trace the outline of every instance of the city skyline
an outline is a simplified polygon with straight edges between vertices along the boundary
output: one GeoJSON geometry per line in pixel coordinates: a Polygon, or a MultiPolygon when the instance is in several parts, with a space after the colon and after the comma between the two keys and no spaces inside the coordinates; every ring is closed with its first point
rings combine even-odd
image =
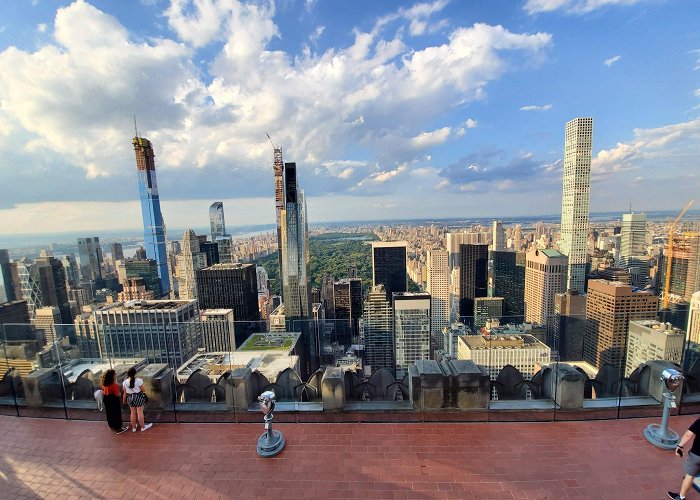
{"type": "Polygon", "coordinates": [[[0,150],[4,152],[3,181],[13,187],[0,207],[4,234],[133,229],[138,226],[138,203],[127,142],[134,113],[156,152],[164,217],[172,227],[205,226],[207,205],[221,199],[236,217],[230,225],[274,223],[272,153],[265,131],[298,164],[300,181],[306,188],[311,223],[362,219],[418,217],[533,215],[557,212],[561,202],[561,171],[564,145],[563,124],[577,116],[593,116],[594,122],[590,212],[638,210],[680,209],[675,200],[691,199],[698,186],[694,156],[700,131],[698,75],[700,38],[689,14],[700,9],[691,1],[565,2],[524,1],[509,6],[439,0],[397,8],[366,4],[333,8],[318,2],[251,5],[233,1],[173,2],[135,1],[95,6],[82,0],[30,6],[8,1],[0,10],[8,24],[0,28],[0,66],[14,68],[0,73],[0,150]],[[139,20],[128,13],[139,8],[139,20]]]}

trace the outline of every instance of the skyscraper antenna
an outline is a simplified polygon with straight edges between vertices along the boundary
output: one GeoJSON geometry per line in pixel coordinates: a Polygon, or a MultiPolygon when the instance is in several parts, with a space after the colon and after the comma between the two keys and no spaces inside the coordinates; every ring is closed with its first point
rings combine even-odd
{"type": "Polygon", "coordinates": [[[138,139],[139,137],[137,126],[137,123],[135,113],[133,116],[134,120],[135,132],[135,135],[138,139]]]}

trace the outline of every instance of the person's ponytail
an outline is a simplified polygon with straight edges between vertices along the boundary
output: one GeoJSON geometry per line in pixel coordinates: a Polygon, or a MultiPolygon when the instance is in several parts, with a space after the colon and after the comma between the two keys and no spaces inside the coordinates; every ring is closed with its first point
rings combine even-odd
{"type": "Polygon", "coordinates": [[[129,388],[133,389],[135,385],[135,379],[136,371],[133,367],[128,370],[127,374],[129,378],[129,388]]]}

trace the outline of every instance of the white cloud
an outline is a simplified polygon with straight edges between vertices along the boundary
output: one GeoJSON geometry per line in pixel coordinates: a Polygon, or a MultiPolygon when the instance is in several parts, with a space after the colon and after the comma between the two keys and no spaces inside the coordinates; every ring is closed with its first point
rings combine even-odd
{"type": "Polygon", "coordinates": [[[603,64],[609,67],[610,67],[615,63],[621,59],[621,55],[617,55],[615,56],[614,56],[605,60],[603,64]]]}
{"type": "Polygon", "coordinates": [[[603,7],[618,5],[632,5],[648,0],[527,0],[524,6],[525,11],[532,14],[562,10],[570,14],[584,14],[603,7]]]}
{"type": "Polygon", "coordinates": [[[550,104],[545,104],[547,105],[528,105],[518,108],[522,111],[548,111],[552,109],[554,105],[550,104]]]}
{"type": "Polygon", "coordinates": [[[466,128],[470,129],[475,128],[478,126],[478,121],[474,119],[470,118],[468,118],[464,123],[466,127],[466,128]]]}
{"type": "Polygon", "coordinates": [[[694,68],[694,70],[700,70],[700,49],[695,49],[690,51],[689,52],[689,53],[697,56],[697,59],[694,68]]]}
{"type": "Polygon", "coordinates": [[[45,33],[47,29],[47,24],[45,23],[41,23],[37,25],[37,31],[41,33],[45,33]]]}
{"type": "Polygon", "coordinates": [[[663,164],[665,173],[671,173],[678,162],[679,158],[693,154],[700,144],[700,118],[686,122],[649,129],[634,129],[634,140],[629,142],[619,143],[613,148],[606,150],[601,150],[592,160],[591,171],[594,178],[599,179],[606,178],[615,173],[638,169],[647,161],[652,160],[659,165],[663,164]]]}
{"type": "Polygon", "coordinates": [[[378,31],[391,22],[401,19],[409,20],[409,33],[413,36],[419,36],[425,33],[426,30],[433,32],[447,25],[444,21],[439,21],[430,26],[428,20],[432,15],[444,9],[448,4],[450,0],[436,0],[429,3],[418,3],[409,8],[401,8],[396,12],[380,18],[375,25],[374,32],[378,31]]]}
{"type": "MultiPolygon", "coordinates": [[[[165,12],[169,25],[180,41],[158,38],[140,41],[115,19],[82,0],[67,7],[59,9],[47,32],[54,40],[31,52],[10,47],[0,54],[0,154],[23,152],[26,169],[46,170],[45,180],[50,184],[56,163],[78,169],[91,179],[106,176],[133,181],[132,115],[136,113],[141,134],[154,142],[160,178],[171,169],[254,172],[263,181],[269,173],[272,154],[265,132],[284,148],[285,159],[297,161],[306,174],[358,146],[373,160],[365,167],[347,165],[322,172],[342,190],[359,190],[396,183],[409,173],[417,148],[445,142],[452,130],[448,127],[424,133],[423,125],[462,105],[484,97],[488,83],[517,68],[539,63],[552,40],[547,33],[523,34],[484,24],[456,28],[440,43],[420,48],[408,47],[399,35],[386,39],[377,33],[356,32],[354,43],[315,54],[294,55],[269,48],[270,41],[278,35],[272,4],[255,5],[229,0],[174,0],[165,12]],[[223,44],[209,67],[197,67],[192,61],[200,48],[218,39],[223,44]],[[371,171],[377,163],[397,166],[371,171]]],[[[423,19],[444,7],[445,2],[434,2],[403,10],[400,20],[423,19]]],[[[79,199],[93,199],[102,195],[88,184],[71,192],[79,199]]],[[[35,195],[17,192],[6,203],[19,203],[35,195]]],[[[5,161],[0,171],[19,168],[17,164],[5,161]]],[[[461,128],[471,128],[478,123],[470,117],[461,128]]]]}
{"type": "Polygon", "coordinates": [[[411,140],[412,145],[417,148],[426,148],[444,143],[449,137],[451,133],[451,127],[444,127],[434,131],[428,132],[424,132],[413,138],[411,140]]]}
{"type": "MultiPolygon", "coordinates": [[[[104,175],[121,167],[130,148],[127,124],[132,123],[132,113],[138,113],[147,129],[175,127],[184,116],[184,104],[196,88],[194,71],[188,61],[191,53],[186,47],[168,40],[157,39],[148,44],[136,44],[129,41],[128,32],[113,18],[80,0],[69,6],[58,10],[54,26],[55,45],[44,45],[32,54],[10,47],[0,54],[0,98],[2,102],[0,121],[17,124],[34,137],[22,145],[28,155],[44,155],[43,164],[49,156],[52,162],[62,160],[84,169],[89,177],[104,175]]],[[[21,135],[22,131],[15,128],[14,133],[21,135]]]]}
{"type": "Polygon", "coordinates": [[[316,42],[324,32],[325,30],[325,26],[319,24],[309,37],[310,42],[316,42]]]}

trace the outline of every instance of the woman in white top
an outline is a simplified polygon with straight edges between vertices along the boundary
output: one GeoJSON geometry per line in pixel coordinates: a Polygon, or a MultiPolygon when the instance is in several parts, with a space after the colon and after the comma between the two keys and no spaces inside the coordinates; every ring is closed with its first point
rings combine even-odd
{"type": "Polygon", "coordinates": [[[136,377],[136,369],[133,367],[128,370],[127,374],[128,378],[124,380],[123,385],[124,390],[122,394],[124,404],[128,404],[130,408],[130,415],[131,427],[133,432],[137,432],[137,420],[142,432],[148,430],[153,424],[144,424],[144,406],[146,402],[146,396],[142,389],[143,384],[143,380],[136,377]]]}

